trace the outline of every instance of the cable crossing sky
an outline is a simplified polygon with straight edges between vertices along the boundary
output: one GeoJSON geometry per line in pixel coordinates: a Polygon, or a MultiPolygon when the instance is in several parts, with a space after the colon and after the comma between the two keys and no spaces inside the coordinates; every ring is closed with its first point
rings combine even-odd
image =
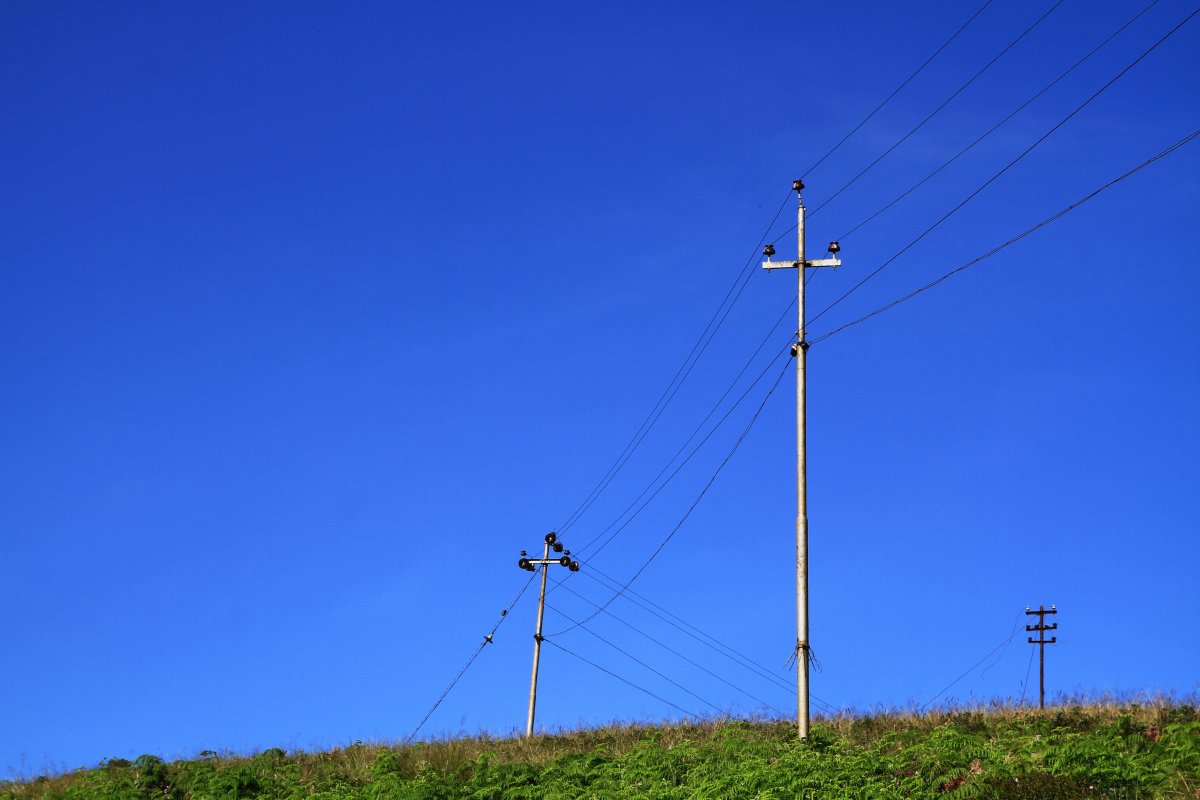
{"type": "MultiPolygon", "coordinates": [[[[610,596],[599,603],[572,589],[565,581],[554,580],[552,590],[562,588],[594,609],[580,620],[550,605],[570,626],[545,637],[552,645],[688,716],[697,715],[552,640],[580,627],[597,639],[719,713],[719,706],[587,626],[602,613],[668,652],[769,709],[778,709],[608,610],[619,596],[637,602],[632,586],[681,529],[749,433],[787,371],[790,362],[786,362],[742,431],[678,522],[660,541],[649,557],[624,582],[608,577],[610,596]]],[[[697,454],[747,398],[796,339],[794,334],[686,456],[679,460],[726,402],[796,302],[792,300],[711,408],[661,468],[619,514],[577,551],[594,558],[619,536],[697,454]]],[[[564,531],[579,522],[612,483],[664,414],[728,318],[754,273],[754,256],[738,272],[709,321],[637,430],[598,482],[559,528],[564,531]]],[[[1021,152],[909,242],[811,318],[809,324],[819,320],[953,216],[1093,102],[1200,13],[1197,7],[1021,152]]],[[[887,311],[1013,245],[1200,136],[1198,129],[1046,218],[977,257],[902,296],[810,340],[814,345],[887,311]]],[[[1153,0],[1043,87],[936,168],[846,231],[841,238],[848,238],[905,199],[991,135],[1066,78],[1161,1],[1153,0]]],[[[914,126],[809,213],[815,213],[843,193],[934,118],[1062,4],[1059,0],[914,126]]],[[[809,172],[819,167],[895,97],[990,5],[988,1],[853,129],[809,168],[809,172]]],[[[407,738],[410,742],[485,648],[509,611],[528,587],[527,581],[485,638],[407,738]]],[[[747,659],[733,651],[733,655],[656,612],[656,616],[745,667],[747,659]]],[[[768,238],[787,203],[786,197],[764,232],[754,253],[768,238]]],[[[969,670],[921,705],[925,708],[967,675],[969,670]]],[[[778,686],[787,686],[760,666],[756,674],[778,686]]],[[[589,570],[604,574],[584,563],[584,574],[600,582],[589,570]]],[[[996,652],[994,647],[972,670],[996,652]]],[[[818,699],[828,712],[835,707],[818,699]]]]}

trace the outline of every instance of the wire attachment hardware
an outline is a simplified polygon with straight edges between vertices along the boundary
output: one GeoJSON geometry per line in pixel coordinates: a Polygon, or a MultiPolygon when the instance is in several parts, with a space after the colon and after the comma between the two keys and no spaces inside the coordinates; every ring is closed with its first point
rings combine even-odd
{"type": "Polygon", "coordinates": [[[526,729],[526,738],[532,737],[535,717],[537,686],[541,644],[546,640],[542,633],[542,628],[545,603],[547,574],[550,567],[556,565],[566,568],[573,573],[580,570],[579,562],[571,558],[570,550],[559,540],[556,532],[552,531],[544,535],[544,546],[541,558],[530,558],[523,550],[518,563],[518,568],[534,573],[541,572],[541,583],[538,604],[536,628],[534,634],[535,641],[526,729]]]}

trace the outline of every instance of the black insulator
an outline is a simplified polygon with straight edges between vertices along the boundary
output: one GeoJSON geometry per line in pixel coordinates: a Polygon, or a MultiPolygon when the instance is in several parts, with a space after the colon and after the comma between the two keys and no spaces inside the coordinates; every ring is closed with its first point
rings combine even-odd
{"type": "Polygon", "coordinates": [[[553,545],[553,550],[556,552],[562,552],[564,548],[562,542],[558,542],[556,541],[553,545]]]}
{"type": "Polygon", "coordinates": [[[545,536],[545,542],[552,545],[556,542],[557,538],[556,533],[552,531],[545,536]]]}

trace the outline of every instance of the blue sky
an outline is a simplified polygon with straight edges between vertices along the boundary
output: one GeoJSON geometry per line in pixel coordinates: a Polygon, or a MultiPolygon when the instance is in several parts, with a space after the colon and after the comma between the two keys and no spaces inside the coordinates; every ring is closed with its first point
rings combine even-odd
{"type": "MultiPolygon", "coordinates": [[[[1066,0],[920,130],[826,206],[824,202],[1052,7],[1050,2],[994,3],[840,149],[805,173],[976,11],[979,3],[399,4],[8,4],[0,28],[0,365],[0,564],[5,657],[0,664],[0,767],[23,775],[145,753],[188,757],[204,749],[307,748],[407,737],[526,580],[515,559],[571,517],[644,420],[769,229],[783,257],[793,253],[791,180],[805,178],[811,250],[841,236],[845,267],[812,278],[808,307],[822,310],[1009,163],[1195,9],[1160,0],[1112,42],[935,178],[851,236],[843,235],[1024,102],[1141,10],[1144,4],[1066,0]]],[[[1025,623],[1024,606],[1057,603],[1060,629],[1046,660],[1049,692],[1196,692],[1200,659],[1194,510],[1200,483],[1198,144],[1191,144],[1136,173],[1049,226],[901,306],[813,346],[808,359],[814,693],[831,707],[865,709],[925,703],[1025,623]]],[[[1191,133],[1200,122],[1200,20],[1193,19],[949,219],[809,328],[815,338],[1001,244],[1191,133]]],[[[794,636],[794,393],[789,373],[695,510],[632,588],[782,677],[794,636]]],[[[764,342],[714,420],[746,393],[705,446],[567,587],[599,603],[610,597],[596,576],[630,577],[677,525],[767,395],[793,322],[771,328],[794,293],[794,275],[751,268],[744,292],[662,416],[604,493],[561,537],[578,550],[604,530],[656,476],[764,342]]],[[[692,713],[791,711],[794,697],[621,598],[593,622],[551,640],[692,713]],[[673,684],[586,632],[591,630],[650,665],[673,684]],[[716,677],[671,654],[634,629],[679,651],[716,677]]],[[[529,591],[418,735],[512,731],[524,722],[535,598],[529,591]]],[[[542,728],[680,717],[679,711],[550,646],[545,649],[539,710],[542,728]]],[[[940,699],[1020,697],[1031,654],[1022,630],[940,699]]],[[[592,607],[556,589],[546,621],[552,635],[592,607]]]]}

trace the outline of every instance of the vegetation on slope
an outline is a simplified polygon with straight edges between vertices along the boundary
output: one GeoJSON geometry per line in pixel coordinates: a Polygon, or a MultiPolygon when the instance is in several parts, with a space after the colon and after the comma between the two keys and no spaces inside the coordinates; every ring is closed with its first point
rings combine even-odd
{"type": "Polygon", "coordinates": [[[856,798],[976,798],[1056,800],[1074,798],[1200,798],[1200,709],[1190,704],[1147,707],[1069,706],[1036,713],[1002,709],[841,717],[819,721],[806,743],[796,742],[791,724],[730,721],[650,727],[611,727],[522,740],[475,737],[406,746],[354,745],[323,753],[293,753],[273,749],[248,757],[203,753],[199,759],[166,763],[151,755],[130,761],[112,759],[96,768],[28,781],[0,783],[0,800],[66,798],[71,800],[281,798],[392,800],[402,798],[637,798],[856,798]]]}

